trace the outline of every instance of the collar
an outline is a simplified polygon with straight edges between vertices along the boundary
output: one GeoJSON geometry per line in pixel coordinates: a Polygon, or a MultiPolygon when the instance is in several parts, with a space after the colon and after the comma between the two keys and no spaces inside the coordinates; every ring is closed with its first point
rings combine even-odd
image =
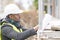
{"type": "Polygon", "coordinates": [[[20,22],[16,21],[13,20],[8,17],[6,17],[5,20],[6,21],[9,23],[13,24],[14,25],[18,28],[20,28],[21,27],[20,22]]]}

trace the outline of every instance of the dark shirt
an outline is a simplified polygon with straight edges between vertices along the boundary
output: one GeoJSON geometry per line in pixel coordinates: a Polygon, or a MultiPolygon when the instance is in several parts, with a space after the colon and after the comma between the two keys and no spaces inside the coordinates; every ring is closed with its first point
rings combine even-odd
{"type": "MultiPolygon", "coordinates": [[[[4,25],[4,27],[3,25],[1,29],[2,31],[2,40],[9,40],[13,39],[18,40],[25,40],[27,38],[36,34],[36,31],[33,29],[26,29],[20,25],[21,26],[17,25],[18,27],[17,26],[18,30],[20,27],[23,31],[24,32],[19,32],[21,33],[14,31],[16,30],[12,30],[14,29],[9,25],[4,25]]],[[[7,19],[7,21],[8,21],[8,20],[7,19]]]]}

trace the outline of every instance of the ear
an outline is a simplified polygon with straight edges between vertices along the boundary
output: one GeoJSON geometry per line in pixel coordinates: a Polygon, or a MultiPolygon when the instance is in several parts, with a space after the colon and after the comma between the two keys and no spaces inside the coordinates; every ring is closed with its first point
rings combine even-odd
{"type": "Polygon", "coordinates": [[[13,16],[14,15],[9,15],[9,19],[10,17],[12,20],[13,16]]]}

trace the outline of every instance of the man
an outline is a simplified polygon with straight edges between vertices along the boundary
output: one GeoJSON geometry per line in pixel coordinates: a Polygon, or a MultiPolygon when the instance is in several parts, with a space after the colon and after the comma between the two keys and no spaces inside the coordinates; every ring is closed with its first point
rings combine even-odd
{"type": "Polygon", "coordinates": [[[4,14],[5,18],[2,20],[1,25],[1,32],[2,30],[1,34],[2,32],[1,40],[24,40],[29,37],[36,34],[37,30],[38,30],[38,26],[35,26],[35,27],[31,29],[27,29],[23,28],[20,24],[20,17],[19,13],[20,13],[24,12],[18,8],[15,4],[10,4],[6,6],[4,10],[5,16],[4,14]]]}

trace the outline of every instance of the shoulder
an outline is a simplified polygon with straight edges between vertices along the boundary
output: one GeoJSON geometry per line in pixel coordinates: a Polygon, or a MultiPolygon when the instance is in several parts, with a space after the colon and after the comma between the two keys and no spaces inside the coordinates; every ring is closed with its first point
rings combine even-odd
{"type": "Polygon", "coordinates": [[[8,29],[13,28],[9,25],[4,25],[0,28],[3,29],[8,29]]]}

